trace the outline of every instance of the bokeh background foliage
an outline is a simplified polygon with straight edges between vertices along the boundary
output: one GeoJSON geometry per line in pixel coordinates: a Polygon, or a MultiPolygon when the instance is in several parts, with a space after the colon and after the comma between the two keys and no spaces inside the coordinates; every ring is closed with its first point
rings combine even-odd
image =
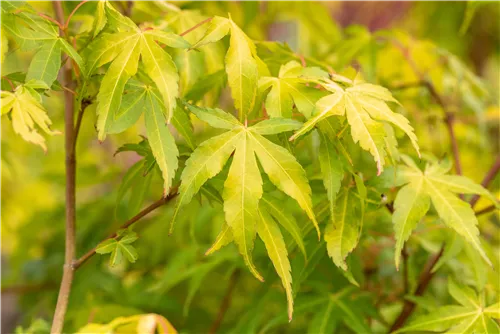
{"type": "MultiPolygon", "coordinates": [[[[260,240],[256,242],[254,261],[267,281],[261,284],[249,274],[233,244],[209,256],[204,256],[224,222],[222,206],[207,196],[199,196],[181,210],[173,235],[168,235],[173,206],[169,204],[150,214],[134,229],[140,237],[134,244],[140,257],[134,264],[124,261],[110,268],[108,256],[95,256],[78,271],[73,286],[67,318],[67,331],[74,332],[89,322],[107,323],[116,318],[146,313],[160,314],[169,320],[178,331],[189,333],[205,333],[213,326],[229,283],[235,281],[230,305],[220,326],[220,332],[317,332],[319,327],[325,332],[349,333],[357,330],[347,321],[334,317],[344,304],[374,332],[386,332],[401,309],[405,294],[413,290],[430,253],[437,253],[443,243],[448,246],[426,295],[413,299],[419,306],[417,313],[425,314],[439,305],[453,304],[448,292],[448,276],[473,286],[490,304],[499,298],[499,219],[495,210],[478,216],[484,246],[497,271],[486,265],[470,247],[460,242],[452,231],[439,224],[435,212],[428,213],[408,241],[407,283],[394,266],[394,242],[391,215],[384,205],[393,201],[396,191],[382,192],[375,182],[368,184],[370,192],[361,241],[349,258],[349,266],[359,286],[353,285],[329,258],[323,241],[319,243],[313,231],[305,236],[306,260],[297,248],[291,254],[296,313],[293,322],[287,323],[283,290],[260,240]]],[[[432,83],[455,117],[455,127],[464,175],[480,184],[498,154],[500,46],[499,3],[431,2],[334,2],[133,2],[111,2],[118,10],[125,11],[131,5],[131,17],[135,23],[149,22],[181,33],[209,16],[231,14],[232,19],[255,41],[280,41],[288,44],[292,52],[257,43],[262,58],[276,76],[280,62],[273,68],[273,59],[304,60],[310,66],[328,65],[337,72],[352,77],[359,75],[369,82],[388,87],[404,107],[397,109],[413,124],[422,151],[443,161],[451,160],[449,139],[442,110],[425,87],[401,87],[421,80],[420,73],[432,83]],[[178,9],[198,13],[173,20],[178,9]],[[387,43],[385,39],[395,39],[398,43],[387,43]]],[[[17,324],[38,333],[46,332],[54,309],[64,256],[64,136],[47,137],[47,154],[18,137],[4,115],[2,124],[2,332],[12,332],[17,324]]],[[[160,173],[151,173],[146,180],[136,181],[124,196],[119,195],[125,172],[141,158],[131,151],[113,155],[123,144],[140,142],[139,134],[145,134],[143,121],[119,135],[110,135],[101,144],[97,139],[95,110],[91,105],[85,113],[77,147],[77,249],[79,254],[93,247],[140,209],[160,196],[163,184],[160,173]]],[[[206,77],[223,69],[223,49],[211,61],[206,61],[195,74],[187,70],[185,61],[198,61],[196,54],[187,60],[180,55],[173,56],[181,73],[181,91],[201,87],[206,77]]],[[[313,192],[324,192],[316,161],[318,137],[310,136],[295,148],[295,154],[306,169],[313,192]]],[[[2,75],[26,71],[34,52],[20,50],[2,29],[2,39],[8,38],[8,50],[3,56],[2,75]]],[[[63,129],[62,91],[55,91],[42,98],[53,124],[52,129],[63,129]]],[[[72,31],[84,33],[92,29],[96,2],[81,7],[73,18],[72,31]]],[[[214,88],[204,98],[204,103],[231,108],[232,101],[227,88],[214,88]]],[[[374,179],[375,171],[370,157],[358,151],[351,156],[366,180],[374,179]]],[[[193,119],[197,144],[215,133],[207,124],[193,119]]],[[[287,198],[282,202],[289,206],[303,229],[310,223],[300,209],[287,198]]],[[[51,2],[32,2],[32,6],[39,12],[53,15],[51,2]]],[[[190,149],[181,135],[176,135],[183,161],[190,149]]],[[[205,26],[184,37],[192,44],[201,39],[205,26]]],[[[326,218],[324,203],[315,201],[318,220],[326,218]]],[[[401,140],[400,151],[414,155],[408,140],[401,140]]],[[[482,197],[475,208],[478,212],[492,204],[482,197]]],[[[216,189],[225,181],[225,174],[210,181],[216,189]]],[[[65,13],[70,13],[78,2],[64,2],[65,13]]],[[[499,197],[497,179],[488,188],[499,197]]],[[[2,80],[2,90],[9,90],[8,83],[2,80]]],[[[285,241],[290,242],[292,236],[285,234],[285,241]]]]}

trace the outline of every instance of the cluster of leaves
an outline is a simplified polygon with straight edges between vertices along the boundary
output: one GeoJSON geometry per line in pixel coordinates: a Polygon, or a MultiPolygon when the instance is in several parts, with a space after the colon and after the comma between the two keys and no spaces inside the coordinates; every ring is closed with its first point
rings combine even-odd
{"type": "MultiPolygon", "coordinates": [[[[66,88],[57,82],[57,75],[64,61],[72,61],[77,106],[96,111],[96,137],[99,142],[130,132],[142,117],[144,121],[142,142],[122,145],[116,153],[133,152],[142,158],[128,168],[117,191],[116,218],[124,221],[140,211],[159,178],[164,197],[176,194],[174,204],[169,208],[170,234],[177,220],[188,220],[186,212],[195,207],[195,214],[219,221],[215,240],[205,254],[219,253],[186,269],[183,262],[195,261],[198,245],[183,251],[165,268],[163,278],[151,285],[149,292],[165,292],[182,281],[189,280],[184,315],[204,279],[224,261],[237,262],[223,247],[234,242],[250,274],[262,282],[269,277],[262,259],[268,257],[285,291],[288,304],[286,320],[292,320],[295,296],[298,315],[315,313],[307,325],[309,333],[331,332],[342,325],[359,334],[374,330],[364,319],[370,317],[381,323],[385,322],[378,311],[366,306],[373,301],[358,290],[364,279],[359,272],[359,256],[350,256],[369,236],[366,232],[374,228],[369,219],[387,214],[385,198],[393,201],[392,220],[395,268],[399,269],[402,249],[418,225],[426,225],[429,219],[437,219],[452,229],[457,246],[447,246],[444,258],[448,259],[470,246],[469,258],[479,255],[488,266],[497,261],[480,241],[477,216],[461,195],[478,194],[497,204],[497,200],[488,190],[463,176],[448,174],[453,166],[448,159],[436,159],[419,140],[403,106],[386,87],[366,82],[370,79],[368,53],[396,53],[411,42],[400,32],[380,32],[372,34],[362,27],[351,27],[335,45],[339,50],[318,60],[322,43],[313,57],[298,56],[288,45],[276,42],[257,42],[246,34],[243,21],[234,15],[206,17],[199,12],[161,3],[148,5],[169,11],[162,19],[133,20],[119,12],[109,1],[100,1],[90,5],[95,12],[90,24],[84,25],[78,40],[60,37],[58,27],[24,3],[2,2],[2,28],[23,51],[34,51],[26,75],[11,74],[2,79],[2,115],[8,114],[14,131],[25,140],[46,149],[45,138],[36,131],[35,124],[47,134],[55,134],[41,97],[66,88]],[[308,278],[326,253],[348,283],[324,294],[331,287],[308,278]],[[360,72],[346,65],[359,62],[360,72]],[[417,152],[414,158],[402,153],[417,152]],[[343,71],[334,73],[331,66],[343,71]],[[310,289],[300,290],[307,283],[310,289]]],[[[436,314],[417,317],[405,330],[472,330],[493,332],[498,305],[485,306],[484,297],[479,297],[469,287],[450,281],[449,292],[462,306],[446,306],[435,310],[436,314]],[[451,315],[443,322],[441,314],[451,315]]],[[[431,81],[440,76],[463,80],[460,88],[466,104],[476,112],[483,107],[478,102],[487,93],[481,82],[452,54],[423,42],[414,53],[425,51],[446,59],[446,69],[430,74],[431,81]]],[[[97,254],[110,254],[109,265],[116,270],[136,261],[142,253],[138,234],[127,228],[96,246],[97,254]]],[[[176,332],[167,320],[154,314],[117,319],[105,325],[90,324],[79,331],[143,331],[176,332]]],[[[262,328],[262,333],[282,324],[284,318],[278,317],[262,328]]],[[[385,70],[382,79],[373,82],[394,82],[391,72],[385,70]]],[[[434,240],[422,240],[423,247],[432,248],[434,240]]],[[[437,85],[445,92],[451,88],[437,85]]]]}

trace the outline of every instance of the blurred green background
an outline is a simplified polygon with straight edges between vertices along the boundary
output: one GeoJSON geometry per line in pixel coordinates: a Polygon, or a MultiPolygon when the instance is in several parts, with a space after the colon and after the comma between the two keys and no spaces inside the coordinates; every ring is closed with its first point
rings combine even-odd
{"type": "MultiPolygon", "coordinates": [[[[436,86],[451,99],[458,94],[456,129],[460,144],[464,174],[479,183],[498,153],[500,53],[500,2],[470,5],[464,2],[176,2],[172,4],[183,9],[198,9],[206,16],[231,14],[232,18],[254,39],[286,41],[297,53],[331,63],[339,73],[350,65],[361,71],[368,81],[388,86],[417,81],[413,72],[394,48],[380,48],[371,43],[370,32],[395,29],[411,48],[416,61],[436,82],[436,86]],[[450,94],[442,69],[436,61],[433,44],[452,53],[478,77],[488,94],[484,94],[474,86],[453,82],[456,92],[450,94]]],[[[169,207],[161,208],[146,218],[137,229],[141,239],[136,243],[139,254],[138,262],[109,269],[107,258],[96,256],[77,273],[71,297],[68,318],[72,329],[90,322],[106,322],[118,316],[152,312],[162,314],[178,328],[193,333],[204,333],[214,318],[228,279],[235,267],[242,267],[233,245],[209,260],[202,256],[215,237],[223,220],[220,207],[213,207],[202,201],[193,201],[177,224],[175,233],[168,237],[169,207]],[[188,279],[190,268],[203,282],[194,296],[189,295],[198,282],[188,279]]],[[[64,255],[64,137],[60,136],[47,138],[48,154],[14,135],[9,119],[2,117],[2,211],[2,332],[10,334],[19,323],[26,327],[39,317],[50,321],[53,313],[64,255]]],[[[126,200],[116,205],[117,192],[125,172],[139,157],[132,153],[113,155],[117,148],[127,142],[139,142],[138,134],[144,134],[142,123],[122,134],[110,136],[102,144],[97,141],[95,127],[95,110],[88,108],[85,114],[77,148],[77,253],[82,254],[123,223],[128,214],[116,215],[116,210],[131,213],[126,200]]],[[[223,327],[234,332],[251,325],[261,326],[263,320],[250,318],[251,312],[266,310],[263,315],[283,313],[284,299],[279,289],[270,289],[271,283],[260,285],[243,269],[237,291],[223,327]]],[[[420,90],[410,90],[399,94],[424,149],[442,158],[448,149],[448,138],[437,112],[419,98],[420,90]]],[[[26,70],[33,53],[17,51],[13,42],[9,40],[9,49],[2,67],[2,75],[26,70]]],[[[136,2],[131,17],[137,22],[161,20],[168,12],[158,15],[160,6],[149,2],[136,2]]],[[[62,92],[53,92],[43,100],[56,129],[63,130],[62,92]]],[[[372,260],[391,264],[377,278],[389,286],[395,271],[388,257],[394,252],[390,245],[372,260]]],[[[145,198],[145,204],[160,197],[162,182],[156,174],[145,198]]],[[[92,5],[80,9],[74,19],[92,25],[92,5]]],[[[52,5],[47,2],[32,2],[38,11],[52,15],[52,5]]],[[[292,325],[299,329],[304,319],[297,318],[292,325]]],[[[68,14],[77,3],[65,3],[68,14]]],[[[386,218],[379,229],[391,228],[386,218]]],[[[338,272],[330,274],[332,279],[343,279],[338,272]]],[[[123,7],[125,2],[112,2],[117,9],[123,7]]],[[[196,124],[199,133],[205,125],[196,124]]],[[[498,244],[498,236],[492,235],[493,241],[498,244]]]]}

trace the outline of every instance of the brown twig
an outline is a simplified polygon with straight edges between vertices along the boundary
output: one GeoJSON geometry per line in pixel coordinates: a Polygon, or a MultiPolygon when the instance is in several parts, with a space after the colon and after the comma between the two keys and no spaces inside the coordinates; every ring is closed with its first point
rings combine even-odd
{"type": "Polygon", "coordinates": [[[200,22],[194,26],[185,31],[180,34],[180,36],[183,36],[194,30],[200,26],[206,23],[211,21],[213,18],[214,17],[210,17],[200,22]]]}
{"type": "MultiPolygon", "coordinates": [[[[487,173],[483,180],[481,184],[484,188],[487,188],[490,184],[494,180],[500,169],[500,155],[498,155],[495,162],[487,173]]],[[[475,195],[471,198],[470,203],[471,207],[474,207],[477,202],[479,199],[480,195],[475,195]]]]}
{"type": "Polygon", "coordinates": [[[15,89],[15,86],[11,80],[7,77],[6,76],[2,76],[2,79],[4,79],[8,82],[11,87],[12,91],[16,90],[15,89]]]}
{"type": "Polygon", "coordinates": [[[478,216],[494,211],[496,208],[496,206],[494,205],[492,205],[475,212],[476,217],[477,216],[478,216]]]}
{"type": "Polygon", "coordinates": [[[62,85],[63,90],[70,92],[72,95],[77,96],[77,93],[73,90],[67,87],[63,86],[62,85]]]}
{"type": "Polygon", "coordinates": [[[409,291],[409,279],[408,264],[409,256],[406,245],[404,245],[402,250],[403,266],[403,284],[404,294],[406,295],[409,291]]]}
{"type": "MultiPolygon", "coordinates": [[[[65,149],[66,189],[65,193],[66,209],[66,219],[65,228],[66,232],[65,239],[65,263],[63,269],[63,275],[61,283],[52,325],[51,333],[61,333],[63,329],[65,316],[70,295],[74,272],[72,265],[75,255],[76,248],[75,237],[75,228],[76,214],[75,210],[76,166],[75,152],[73,148],[74,140],[74,96],[67,90],[64,91],[65,109],[65,149]]],[[[73,84],[71,63],[67,62],[61,70],[63,78],[63,87],[71,88],[73,84]]],[[[64,34],[62,24],[65,19],[61,1],[54,1],[53,5],[60,29],[60,37],[64,34]]]]}
{"type": "MultiPolygon", "coordinates": [[[[125,229],[132,225],[151,212],[165,204],[177,196],[177,187],[173,187],[168,196],[163,198],[163,197],[144,209],[136,215],[122,225],[119,229],[125,229]]],[[[90,250],[85,254],[77,260],[73,262],[73,267],[75,271],[77,269],[94,255],[96,254],[96,250],[97,246],[96,246],[90,250]]],[[[101,241],[103,242],[109,239],[114,238],[118,235],[114,232],[106,238],[101,241]]]]}
{"type": "MultiPolygon", "coordinates": [[[[430,258],[425,266],[424,270],[421,274],[419,278],[418,283],[414,296],[422,296],[434,275],[432,271],[434,267],[438,261],[441,257],[444,251],[444,244],[438,253],[434,255],[430,258]]],[[[391,333],[401,328],[406,321],[413,312],[416,304],[409,300],[405,300],[402,311],[396,320],[391,327],[390,330],[391,333]]]]}
{"type": "Polygon", "coordinates": [[[64,31],[64,27],[61,23],[50,17],[42,13],[40,13],[36,12],[37,15],[43,18],[52,22],[57,25],[60,29],[64,31]]]}
{"type": "Polygon", "coordinates": [[[78,137],[82,122],[85,110],[91,103],[91,101],[85,99],[81,102],[80,109],[78,115],[77,120],[74,131],[75,135],[73,146],[73,148],[76,153],[76,146],[78,137]]]}
{"type": "Polygon", "coordinates": [[[133,1],[127,1],[126,3],[126,7],[124,9],[124,15],[128,17],[132,16],[131,15],[134,3],[133,1]]]}
{"type": "Polygon", "coordinates": [[[236,268],[231,275],[228,286],[224,297],[220,305],[219,310],[217,317],[211,327],[209,331],[210,334],[215,334],[220,327],[223,321],[225,315],[230,306],[233,292],[239,278],[240,274],[240,270],[236,268]]]}
{"type": "Polygon", "coordinates": [[[65,24],[64,23],[63,30],[66,31],[69,25],[71,19],[75,13],[81,6],[87,2],[89,1],[87,0],[83,0],[85,1],[80,2],[73,10],[68,17],[65,24]]]}

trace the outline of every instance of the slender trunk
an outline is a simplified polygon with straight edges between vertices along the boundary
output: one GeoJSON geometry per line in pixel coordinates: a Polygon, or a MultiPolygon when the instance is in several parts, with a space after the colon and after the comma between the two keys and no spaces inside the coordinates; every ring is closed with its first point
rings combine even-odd
{"type": "MultiPolygon", "coordinates": [[[[51,333],[61,333],[63,329],[64,321],[70,295],[74,272],[73,263],[75,256],[75,197],[76,175],[76,163],[74,145],[74,97],[70,91],[64,90],[65,116],[65,158],[66,180],[65,202],[66,210],[66,222],[65,226],[66,230],[65,239],[65,259],[62,278],[55,312],[51,329],[51,333]]],[[[71,62],[67,61],[62,69],[62,81],[63,86],[73,89],[71,62]]],[[[61,1],[54,1],[53,4],[57,19],[63,26],[64,23],[64,14],[61,1]]],[[[60,31],[61,37],[64,32],[60,31]]]]}

